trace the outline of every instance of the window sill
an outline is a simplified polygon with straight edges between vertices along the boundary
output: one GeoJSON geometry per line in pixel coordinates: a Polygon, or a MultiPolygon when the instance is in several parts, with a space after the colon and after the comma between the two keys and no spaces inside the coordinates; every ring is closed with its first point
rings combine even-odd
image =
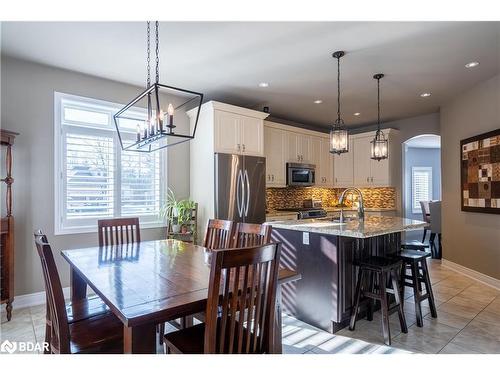
{"type": "MultiPolygon", "coordinates": [[[[55,237],[56,236],[74,234],[95,233],[99,232],[97,226],[81,226],[77,227],[57,228],[54,232],[55,237]]],[[[164,228],[166,229],[166,224],[162,222],[160,223],[154,223],[140,223],[141,230],[145,229],[164,228]]]]}

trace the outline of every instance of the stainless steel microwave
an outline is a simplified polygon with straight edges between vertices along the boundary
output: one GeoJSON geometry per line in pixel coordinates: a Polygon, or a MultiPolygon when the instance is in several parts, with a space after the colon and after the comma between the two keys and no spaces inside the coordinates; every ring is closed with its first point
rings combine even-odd
{"type": "Polygon", "coordinates": [[[286,172],[287,180],[287,186],[313,186],[315,183],[315,165],[311,164],[287,163],[287,174],[286,172]]]}

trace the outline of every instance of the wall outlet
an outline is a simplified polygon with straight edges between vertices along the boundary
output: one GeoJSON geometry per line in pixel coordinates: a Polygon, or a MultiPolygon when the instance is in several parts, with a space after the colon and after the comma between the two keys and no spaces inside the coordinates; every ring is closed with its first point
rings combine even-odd
{"type": "Polygon", "coordinates": [[[305,245],[309,245],[309,232],[303,232],[303,244],[305,245]]]}

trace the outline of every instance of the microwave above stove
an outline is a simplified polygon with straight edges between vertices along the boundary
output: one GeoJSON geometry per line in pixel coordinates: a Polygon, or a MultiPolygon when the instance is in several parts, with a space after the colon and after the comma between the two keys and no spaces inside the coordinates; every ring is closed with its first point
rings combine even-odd
{"type": "Polygon", "coordinates": [[[286,176],[287,186],[303,186],[301,187],[313,186],[315,183],[315,165],[311,164],[287,163],[287,171],[286,176]]]}

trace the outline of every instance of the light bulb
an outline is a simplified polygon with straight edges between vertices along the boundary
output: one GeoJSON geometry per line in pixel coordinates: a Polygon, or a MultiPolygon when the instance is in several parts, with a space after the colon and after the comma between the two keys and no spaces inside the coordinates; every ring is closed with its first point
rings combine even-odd
{"type": "Polygon", "coordinates": [[[170,102],[168,106],[167,112],[169,116],[173,116],[174,112],[174,108],[172,104],[170,102]]]}

